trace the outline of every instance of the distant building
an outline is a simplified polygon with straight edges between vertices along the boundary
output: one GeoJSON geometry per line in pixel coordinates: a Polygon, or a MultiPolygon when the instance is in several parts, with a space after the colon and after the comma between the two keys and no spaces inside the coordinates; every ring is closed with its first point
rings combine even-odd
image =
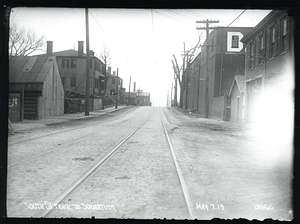
{"type": "Polygon", "coordinates": [[[12,121],[22,121],[23,119],[39,119],[52,116],[58,116],[64,114],[64,93],[56,57],[49,55],[41,55],[39,56],[14,56],[10,58],[9,63],[9,116],[12,121]]]}
{"type": "Polygon", "coordinates": [[[267,15],[251,32],[243,37],[241,41],[247,46],[246,70],[245,83],[246,81],[245,114],[244,120],[252,122],[273,121],[282,118],[292,118],[294,106],[293,100],[294,82],[294,19],[289,14],[289,10],[274,10],[267,15]]]}
{"type": "Polygon", "coordinates": [[[150,93],[148,92],[137,92],[137,105],[142,106],[151,106],[150,95],[150,93]]]}
{"type": "Polygon", "coordinates": [[[118,95],[117,98],[119,102],[124,103],[125,103],[125,88],[123,88],[123,79],[119,76],[117,76],[115,70],[111,75],[111,67],[108,67],[107,78],[107,82],[106,95],[107,97],[115,102],[116,98],[116,91],[118,90],[118,95]],[[118,85],[118,89],[116,88],[118,85]]]}
{"type": "Polygon", "coordinates": [[[125,92],[125,102],[129,105],[137,105],[137,94],[136,92],[132,92],[128,93],[130,92],[125,92]]]}

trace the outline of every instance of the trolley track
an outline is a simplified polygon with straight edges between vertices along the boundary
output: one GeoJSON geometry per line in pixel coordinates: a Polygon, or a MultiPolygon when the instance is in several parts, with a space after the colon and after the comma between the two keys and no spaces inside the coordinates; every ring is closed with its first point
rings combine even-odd
{"type": "MultiPolygon", "coordinates": [[[[144,121],[134,130],[128,135],[116,146],[103,158],[100,160],[91,168],[67,189],[52,203],[54,204],[58,204],[60,203],[68,197],[72,192],[76,191],[76,189],[80,188],[93,174],[98,171],[99,168],[104,165],[107,160],[115,154],[120,147],[122,145],[134,134],[148,121],[151,116],[151,113],[150,116],[144,121]]],[[[47,211],[47,209],[45,212],[40,215],[43,217],[49,217],[52,213],[55,210],[51,210],[47,211]]]]}
{"type": "MultiPolygon", "coordinates": [[[[116,146],[103,158],[100,160],[90,169],[76,181],[58,197],[53,202],[53,204],[61,204],[66,203],[67,199],[71,197],[74,194],[91,178],[97,173],[102,166],[118,152],[119,148],[141,129],[141,127],[145,125],[152,115],[152,112],[149,117],[144,121],[133,131],[127,136],[116,146]]],[[[185,181],[182,172],[178,163],[176,154],[174,150],[169,136],[165,125],[163,121],[161,113],[161,108],[160,110],[160,119],[163,130],[167,142],[172,156],[172,160],[174,163],[182,192],[184,197],[184,199],[190,218],[193,219],[196,217],[194,211],[185,181]]],[[[56,209],[52,210],[44,210],[41,214],[42,217],[54,217],[56,209]]]]}
{"type": "MultiPolygon", "coordinates": [[[[8,206],[14,206],[14,203],[20,203],[20,198],[32,198],[29,200],[40,200],[44,198],[48,200],[52,200],[51,198],[55,197],[59,191],[64,186],[71,185],[69,183],[77,179],[81,174],[95,163],[95,159],[104,157],[105,153],[109,150],[110,145],[115,144],[115,140],[110,142],[106,141],[101,141],[100,145],[96,144],[87,145],[82,147],[90,150],[85,151],[85,149],[81,150],[81,146],[77,147],[80,150],[71,150],[75,147],[69,148],[74,145],[80,141],[73,141],[67,145],[65,144],[61,146],[53,148],[49,151],[37,155],[33,158],[23,160],[9,166],[9,171],[10,175],[8,177],[9,192],[8,199],[10,202],[8,206]],[[21,172],[24,178],[17,179],[13,176],[21,172]],[[62,185],[60,186],[50,187],[54,189],[48,189],[47,185],[50,186],[57,183],[62,185]],[[38,186],[39,190],[32,194],[29,189],[33,190],[38,186]],[[53,175],[52,169],[57,170],[59,173],[53,175]],[[26,184],[25,189],[20,188],[22,184],[26,184]],[[68,168],[72,174],[68,176],[68,168]],[[27,197],[25,193],[26,192],[32,196],[27,197]],[[66,155],[64,146],[68,150],[66,155]],[[62,147],[64,150],[56,150],[62,147]],[[82,164],[86,164],[86,167],[82,167],[82,164]],[[66,176],[66,180],[60,179],[66,176]],[[83,172],[79,170],[84,168],[83,172]],[[42,177],[42,183],[39,183],[41,179],[42,177]],[[47,178],[48,174],[52,175],[47,178]],[[83,158],[83,162],[81,162],[81,158],[83,158]],[[48,193],[43,193],[44,190],[48,193]],[[83,157],[85,156],[89,156],[91,157],[83,157]]],[[[136,126],[138,121],[143,119],[149,113],[142,110],[119,121],[118,125],[123,123],[123,132],[117,135],[122,138],[128,129],[132,127],[136,132],[136,126]],[[131,116],[136,117],[141,117],[135,121],[131,121],[131,116]],[[127,125],[127,129],[124,128],[127,125]]],[[[85,139],[89,138],[90,140],[83,140],[90,142],[91,136],[89,135],[85,135],[80,138],[85,139]]],[[[109,132],[113,133],[112,129],[117,128],[109,125],[111,128],[109,132]]],[[[128,138],[134,133],[132,132],[127,136],[128,138]]]]}

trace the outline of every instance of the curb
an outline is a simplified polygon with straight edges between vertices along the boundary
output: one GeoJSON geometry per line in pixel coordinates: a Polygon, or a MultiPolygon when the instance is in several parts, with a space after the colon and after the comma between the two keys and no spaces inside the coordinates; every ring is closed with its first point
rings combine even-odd
{"type": "MultiPolygon", "coordinates": [[[[67,119],[63,121],[58,121],[50,122],[45,124],[41,123],[33,123],[37,126],[25,128],[26,124],[23,123],[24,127],[24,129],[20,128],[18,129],[20,130],[13,130],[18,128],[12,128],[12,131],[9,131],[8,136],[14,135],[16,133],[24,132],[34,130],[44,129],[50,126],[58,124],[62,124],[78,120],[86,119],[90,119],[97,118],[103,115],[112,113],[122,110],[129,107],[127,106],[125,106],[125,107],[109,111],[105,111],[105,109],[101,110],[101,113],[98,114],[93,116],[90,115],[85,117],[75,117],[72,119],[67,119]]],[[[28,125],[33,124],[29,122],[28,125]]],[[[107,107],[110,108],[112,107],[107,107]]],[[[55,119],[54,117],[53,119],[55,119]]]]}

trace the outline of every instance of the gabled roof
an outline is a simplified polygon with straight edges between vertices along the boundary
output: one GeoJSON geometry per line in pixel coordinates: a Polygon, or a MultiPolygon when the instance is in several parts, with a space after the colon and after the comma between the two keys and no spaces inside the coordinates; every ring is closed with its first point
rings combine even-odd
{"type": "Polygon", "coordinates": [[[244,36],[241,40],[241,42],[246,43],[254,37],[252,36],[254,36],[262,30],[260,29],[263,29],[265,25],[269,23],[274,21],[274,18],[278,18],[281,14],[285,13],[285,10],[273,10],[263,18],[254,28],[251,32],[244,36]]]}
{"type": "Polygon", "coordinates": [[[141,96],[150,96],[150,92],[142,92],[137,95],[141,96]]]}
{"type": "Polygon", "coordinates": [[[120,81],[121,79],[123,82],[123,79],[119,76],[107,73],[106,76],[107,74],[107,78],[117,78],[118,77],[120,81]]]}
{"type": "Polygon", "coordinates": [[[9,82],[35,83],[43,83],[45,80],[48,72],[51,67],[52,67],[53,63],[56,63],[55,56],[45,56],[41,55],[39,56],[14,56],[10,58],[9,63],[9,82]]]}
{"type": "MultiPolygon", "coordinates": [[[[130,98],[136,98],[136,92],[130,92],[130,98]]],[[[124,94],[125,98],[128,98],[129,94],[129,92],[125,92],[125,96],[124,94]]]]}
{"type": "Polygon", "coordinates": [[[229,93],[230,96],[232,93],[233,88],[236,82],[236,84],[239,90],[240,94],[243,93],[244,93],[245,85],[245,76],[243,75],[236,75],[232,83],[229,93]]]}

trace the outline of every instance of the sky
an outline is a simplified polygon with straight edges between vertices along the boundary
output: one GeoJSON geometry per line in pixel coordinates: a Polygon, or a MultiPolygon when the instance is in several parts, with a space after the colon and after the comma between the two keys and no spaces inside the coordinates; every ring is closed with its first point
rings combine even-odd
{"type": "MultiPolygon", "coordinates": [[[[238,27],[253,27],[261,21],[271,10],[223,10],[193,9],[112,9],[94,8],[88,9],[90,50],[93,50],[98,58],[105,47],[110,53],[110,65],[113,71],[118,71],[119,76],[123,79],[123,86],[128,92],[129,86],[129,81],[131,76],[131,92],[133,88],[133,82],[136,82],[136,88],[151,93],[151,100],[154,106],[166,106],[168,91],[170,98],[172,84],[174,81],[174,72],[172,66],[173,53],[181,64],[184,43],[187,50],[196,44],[200,34],[203,37],[201,43],[205,42],[205,32],[195,29],[202,25],[196,21],[207,20],[219,20],[219,23],[211,25],[238,27]]],[[[86,41],[85,8],[13,8],[10,17],[10,23],[16,23],[18,27],[25,27],[33,29],[39,35],[44,35],[47,41],[53,41],[53,52],[61,51],[71,49],[78,50],[78,41],[84,41],[84,52],[86,52],[86,41]]],[[[33,54],[46,53],[46,44],[43,50],[33,54]]]]}

